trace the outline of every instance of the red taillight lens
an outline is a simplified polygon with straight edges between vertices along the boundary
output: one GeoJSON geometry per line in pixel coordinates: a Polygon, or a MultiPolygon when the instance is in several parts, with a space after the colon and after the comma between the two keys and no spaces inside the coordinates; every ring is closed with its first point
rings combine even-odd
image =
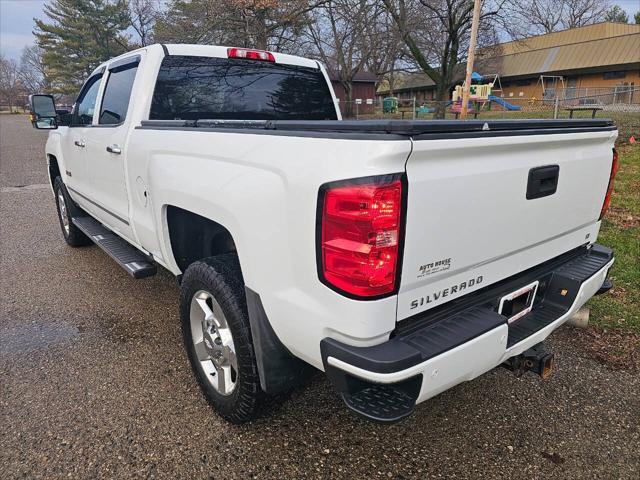
{"type": "Polygon", "coordinates": [[[275,62],[275,58],[272,53],[266,51],[250,49],[238,48],[228,48],[227,53],[229,58],[235,58],[255,60],[273,62],[275,62]]]}
{"type": "Polygon", "coordinates": [[[322,208],[320,245],[321,257],[321,275],[326,283],[345,293],[358,297],[375,297],[391,293],[396,289],[396,274],[398,268],[402,202],[402,183],[398,176],[385,176],[369,181],[326,188],[321,196],[322,208]]]}
{"type": "Polygon", "coordinates": [[[615,177],[618,169],[618,154],[614,147],[613,152],[613,157],[612,164],[607,191],[601,211],[599,219],[602,219],[606,213],[609,207],[614,184],[615,177]]]}

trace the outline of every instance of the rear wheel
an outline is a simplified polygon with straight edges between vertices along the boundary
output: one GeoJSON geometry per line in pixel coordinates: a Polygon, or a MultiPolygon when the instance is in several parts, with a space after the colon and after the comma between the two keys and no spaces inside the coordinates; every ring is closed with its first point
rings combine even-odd
{"type": "Polygon", "coordinates": [[[223,418],[234,423],[242,423],[252,419],[256,416],[263,393],[260,386],[250,330],[242,278],[237,257],[231,253],[197,261],[189,266],[183,276],[181,286],[180,309],[184,343],[194,373],[207,399],[223,418]]]}
{"type": "Polygon", "coordinates": [[[64,184],[60,177],[56,177],[54,181],[54,191],[58,215],[59,220],[63,236],[67,244],[74,247],[89,245],[93,243],[72,221],[72,213],[79,208],[74,205],[68,193],[64,184]]]}
{"type": "Polygon", "coordinates": [[[238,366],[235,346],[230,328],[225,315],[221,307],[210,292],[206,290],[198,290],[192,298],[190,309],[190,327],[191,337],[200,366],[210,384],[219,394],[227,396],[232,394],[236,387],[238,378],[238,366]]]}

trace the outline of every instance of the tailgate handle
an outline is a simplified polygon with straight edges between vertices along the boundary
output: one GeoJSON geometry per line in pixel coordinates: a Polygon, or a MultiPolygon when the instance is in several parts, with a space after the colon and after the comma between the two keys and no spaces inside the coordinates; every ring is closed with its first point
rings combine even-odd
{"type": "Polygon", "coordinates": [[[556,193],[559,175],[559,165],[549,165],[530,169],[528,176],[528,181],[526,195],[527,200],[544,197],[556,193]]]}

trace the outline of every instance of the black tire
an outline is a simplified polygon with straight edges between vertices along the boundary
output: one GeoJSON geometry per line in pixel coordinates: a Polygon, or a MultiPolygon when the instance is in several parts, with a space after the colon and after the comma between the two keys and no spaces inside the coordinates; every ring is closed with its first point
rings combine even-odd
{"type": "Polygon", "coordinates": [[[70,197],[64,184],[60,177],[56,177],[54,181],[54,190],[57,212],[60,225],[63,236],[67,244],[73,247],[87,246],[93,243],[90,238],[85,235],[72,221],[72,216],[81,210],[75,205],[70,197]],[[61,209],[60,195],[63,196],[65,204],[64,213],[61,209]],[[67,224],[66,228],[62,218],[66,217],[67,224]]]}
{"type": "Polygon", "coordinates": [[[264,394],[261,389],[252,340],[246,304],[244,285],[237,256],[233,254],[224,254],[195,262],[187,268],[182,278],[180,293],[180,312],[184,344],[193,371],[207,400],[222,417],[232,423],[239,424],[249,421],[257,416],[264,394]],[[192,334],[190,313],[192,300],[199,291],[206,291],[218,302],[226,318],[226,322],[233,337],[238,369],[235,379],[234,391],[224,396],[213,387],[197,356],[192,334]]]}

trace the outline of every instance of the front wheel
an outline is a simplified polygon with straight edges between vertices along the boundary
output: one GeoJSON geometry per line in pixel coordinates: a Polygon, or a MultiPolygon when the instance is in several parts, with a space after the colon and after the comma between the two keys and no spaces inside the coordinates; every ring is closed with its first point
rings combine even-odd
{"type": "Polygon", "coordinates": [[[231,253],[195,262],[187,268],[182,279],[180,297],[180,309],[183,337],[188,357],[195,375],[208,401],[224,419],[234,423],[241,423],[251,420],[256,416],[263,394],[260,385],[250,330],[242,278],[237,257],[231,253]]]}
{"type": "Polygon", "coordinates": [[[62,180],[59,176],[54,179],[54,191],[58,216],[63,236],[67,244],[74,247],[89,245],[93,243],[90,238],[85,235],[73,222],[72,217],[72,211],[77,208],[70,197],[62,180]]]}

